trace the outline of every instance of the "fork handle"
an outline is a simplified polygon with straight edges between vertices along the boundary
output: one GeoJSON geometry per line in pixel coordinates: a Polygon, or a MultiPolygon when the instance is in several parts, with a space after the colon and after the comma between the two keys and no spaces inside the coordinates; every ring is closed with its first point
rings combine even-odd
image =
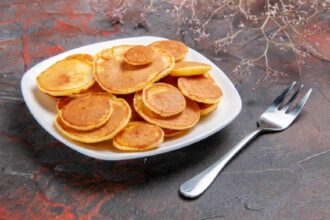
{"type": "Polygon", "coordinates": [[[259,134],[262,132],[262,128],[254,131],[249,134],[244,138],[235,146],[216,162],[206,169],[181,185],[180,189],[180,193],[184,196],[190,198],[195,198],[201,195],[211,184],[224,167],[229,163],[232,158],[236,155],[249,143],[259,134]]]}

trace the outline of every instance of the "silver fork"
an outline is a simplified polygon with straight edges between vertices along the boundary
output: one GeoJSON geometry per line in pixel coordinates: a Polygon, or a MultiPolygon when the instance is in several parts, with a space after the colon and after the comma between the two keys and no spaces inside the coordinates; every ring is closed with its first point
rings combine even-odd
{"type": "Polygon", "coordinates": [[[217,176],[222,170],[231,160],[237,154],[249,143],[258,135],[265,132],[277,132],[282,131],[289,127],[298,116],[309,97],[313,89],[309,89],[308,91],[298,103],[289,112],[289,109],[303,87],[302,84],[299,89],[296,90],[289,100],[285,104],[284,101],[297,82],[293,82],[288,88],[284,90],[282,94],[276,98],[273,102],[261,116],[257,122],[257,129],[249,134],[243,139],[234,147],[230,150],[221,158],[216,162],[202,172],[192,178],[181,185],[180,189],[180,193],[184,196],[190,198],[195,198],[201,195],[211,184],[217,176]]]}

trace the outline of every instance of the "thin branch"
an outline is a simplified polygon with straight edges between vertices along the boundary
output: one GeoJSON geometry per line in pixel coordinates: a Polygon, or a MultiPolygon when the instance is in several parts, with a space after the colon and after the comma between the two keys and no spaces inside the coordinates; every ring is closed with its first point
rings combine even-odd
{"type": "Polygon", "coordinates": [[[269,76],[273,77],[288,75],[270,66],[271,62],[269,54],[273,48],[271,45],[280,49],[290,49],[293,53],[299,75],[302,75],[302,69],[303,59],[311,54],[317,54],[322,57],[308,41],[296,41],[297,37],[304,39],[309,36],[313,36],[316,32],[310,33],[306,33],[299,29],[299,25],[304,25],[315,17],[321,13],[326,13],[330,8],[330,4],[316,0],[302,1],[290,1],[288,2],[283,0],[275,1],[266,0],[263,12],[255,15],[251,13],[250,8],[248,4],[254,4],[249,1],[237,0],[228,0],[220,1],[208,0],[203,1],[207,6],[200,15],[196,13],[196,0],[185,0],[181,1],[175,1],[174,6],[177,17],[178,27],[183,26],[185,31],[192,31],[191,36],[197,36],[193,39],[201,39],[201,37],[210,37],[205,31],[212,20],[214,20],[216,15],[225,14],[228,16],[229,32],[225,37],[216,39],[214,42],[216,55],[219,51],[223,51],[232,44],[238,35],[252,31],[261,33],[261,37],[265,40],[265,46],[258,57],[250,59],[243,58],[238,65],[233,71],[238,75],[248,72],[257,62],[263,61],[265,65],[265,78],[256,82],[262,81],[269,76]],[[259,28],[249,23],[260,24],[259,28]],[[270,26],[273,31],[267,31],[270,26]],[[238,21],[240,25],[236,27],[238,21]]]}

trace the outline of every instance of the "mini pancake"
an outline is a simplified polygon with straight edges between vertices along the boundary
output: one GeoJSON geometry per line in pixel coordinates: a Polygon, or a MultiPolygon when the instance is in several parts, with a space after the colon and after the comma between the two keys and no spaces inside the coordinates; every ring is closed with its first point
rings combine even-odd
{"type": "Polygon", "coordinates": [[[186,99],[186,107],[184,111],[176,115],[168,117],[163,117],[159,115],[154,113],[146,107],[143,103],[142,96],[142,92],[140,91],[135,94],[134,99],[134,107],[136,111],[140,114],[140,116],[150,123],[155,124],[161,127],[162,128],[166,128],[176,130],[184,130],[192,127],[199,121],[200,117],[200,111],[198,106],[195,102],[188,99],[186,99]]]}
{"type": "Polygon", "coordinates": [[[186,107],[186,103],[185,98],[177,88],[171,85],[163,83],[156,83],[151,85],[144,88],[142,94],[143,104],[152,111],[157,114],[163,117],[167,117],[175,115],[183,111],[186,107]]]}
{"type": "Polygon", "coordinates": [[[163,41],[158,41],[151,44],[151,46],[163,49],[169,51],[174,57],[176,62],[184,58],[188,51],[188,47],[183,43],[178,41],[172,40],[161,40],[163,41]]]}
{"type": "Polygon", "coordinates": [[[65,96],[81,92],[86,90],[94,84],[95,82],[93,75],[93,66],[88,62],[84,61],[80,59],[64,59],[54,64],[41,73],[37,78],[37,83],[40,89],[40,90],[53,96],[65,96]]]}
{"type": "Polygon", "coordinates": [[[88,131],[80,131],[69,127],[64,124],[58,114],[55,120],[55,125],[58,130],[64,135],[76,141],[86,143],[95,143],[105,141],[111,139],[125,127],[129,121],[131,116],[131,110],[129,106],[125,100],[121,99],[111,99],[111,103],[113,108],[113,111],[108,121],[102,126],[98,128],[88,131]]]}
{"type": "Polygon", "coordinates": [[[144,151],[156,148],[163,142],[164,137],[164,133],[162,129],[156,125],[150,124],[146,122],[141,122],[137,121],[135,122],[129,122],[127,126],[119,133],[114,137],[113,142],[113,146],[120,150],[127,151],[144,151]]]}
{"type": "Polygon", "coordinates": [[[135,92],[140,90],[156,81],[165,76],[171,71],[175,64],[173,56],[167,52],[163,50],[158,48],[154,49],[156,54],[154,60],[150,64],[141,66],[133,66],[127,63],[123,60],[122,55],[131,47],[127,46],[120,46],[114,47],[111,51],[107,51],[107,59],[102,58],[105,55],[97,56],[94,63],[95,67],[94,74],[96,80],[103,89],[109,92],[116,94],[127,94],[135,92]]]}
{"type": "Polygon", "coordinates": [[[59,115],[63,123],[67,126],[73,128],[77,130],[81,130],[85,131],[94,129],[99,127],[106,123],[110,117],[113,110],[111,104],[110,98],[108,96],[92,95],[89,95],[74,99],[67,104],[59,111],[59,115]]]}
{"type": "Polygon", "coordinates": [[[72,55],[71,55],[65,58],[65,59],[69,60],[67,59],[79,59],[89,62],[91,65],[93,62],[94,57],[92,55],[86,54],[74,54],[72,55]]]}
{"type": "Polygon", "coordinates": [[[103,91],[99,91],[97,92],[89,92],[71,95],[66,97],[62,97],[59,99],[58,99],[56,103],[56,107],[57,111],[61,110],[63,107],[71,101],[77,98],[88,95],[94,95],[105,96],[113,99],[116,98],[113,94],[103,91]]]}
{"type": "Polygon", "coordinates": [[[219,103],[212,104],[198,103],[200,110],[201,116],[203,116],[208,114],[214,111],[217,107],[219,103]]]}
{"type": "Polygon", "coordinates": [[[136,46],[135,46],[129,49],[123,54],[123,58],[125,62],[131,65],[143,65],[151,63],[154,60],[155,56],[155,52],[152,47],[140,45],[136,46]]]}
{"type": "Polygon", "coordinates": [[[183,94],[187,97],[195,101],[210,104],[218,103],[222,95],[222,92],[220,88],[213,79],[210,75],[208,75],[204,74],[204,75],[193,76],[189,77],[180,77],[178,80],[178,87],[183,94]]]}
{"type": "Polygon", "coordinates": [[[175,76],[190,76],[199,75],[203,74],[207,72],[211,69],[211,67],[210,65],[198,62],[188,61],[180,61],[175,64],[175,66],[171,72],[170,75],[175,76]]]}
{"type": "Polygon", "coordinates": [[[171,137],[178,136],[186,132],[188,130],[176,130],[163,128],[164,134],[165,137],[168,138],[166,137],[171,137]]]}
{"type": "Polygon", "coordinates": [[[56,103],[56,107],[57,111],[61,111],[59,110],[63,109],[64,106],[74,99],[75,98],[69,97],[63,97],[59,99],[58,99],[56,103]]]}

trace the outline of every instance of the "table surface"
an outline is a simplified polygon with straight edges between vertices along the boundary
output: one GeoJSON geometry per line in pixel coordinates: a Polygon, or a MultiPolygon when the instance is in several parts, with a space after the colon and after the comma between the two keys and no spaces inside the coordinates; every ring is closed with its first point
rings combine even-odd
{"type": "MultiPolygon", "coordinates": [[[[171,3],[161,3],[157,12],[144,13],[145,5],[140,1],[127,1],[113,2],[104,0],[58,1],[18,1],[1,1],[0,6],[0,207],[0,219],[36,219],[40,218],[79,219],[264,219],[327,219],[330,215],[330,116],[330,63],[312,56],[306,58],[307,65],[303,68],[300,76],[289,56],[272,55],[272,61],[274,66],[285,66],[288,76],[267,80],[255,88],[259,78],[265,73],[262,63],[240,78],[232,71],[244,56],[242,46],[253,43],[255,49],[263,47],[258,38],[243,38],[225,54],[215,54],[213,41],[207,39],[197,40],[186,31],[178,33],[170,11],[171,3]],[[199,51],[218,65],[236,85],[243,102],[243,108],[238,118],[223,130],[208,138],[181,150],[149,158],[114,162],[96,160],[79,154],[55,140],[40,127],[29,112],[22,98],[20,90],[20,81],[25,71],[44,59],[67,50],[92,43],[125,37],[143,35],[154,35],[180,40],[199,51]],[[313,93],[297,122],[284,132],[264,135],[258,138],[231,163],[225,169],[206,193],[197,200],[186,200],[178,195],[178,189],[181,183],[205,168],[220,157],[246,134],[255,128],[255,122],[258,116],[281,91],[294,80],[304,83],[307,88],[312,87],[313,93]],[[118,3],[127,5],[119,8],[118,3]]],[[[225,33],[225,28],[220,26],[209,31],[210,37],[225,33]]]]}

